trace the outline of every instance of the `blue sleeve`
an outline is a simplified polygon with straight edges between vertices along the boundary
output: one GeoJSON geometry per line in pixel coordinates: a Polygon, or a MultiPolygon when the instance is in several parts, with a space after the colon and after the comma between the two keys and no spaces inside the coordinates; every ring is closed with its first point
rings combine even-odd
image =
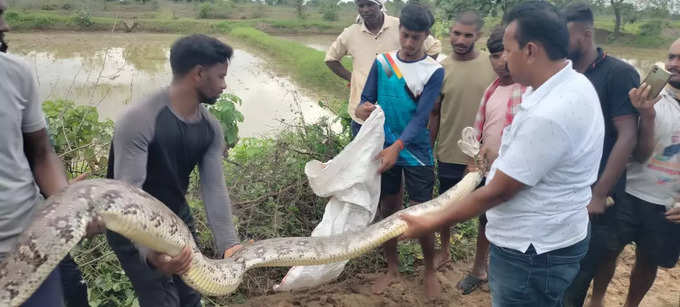
{"type": "Polygon", "coordinates": [[[433,108],[435,101],[439,97],[444,77],[444,69],[439,67],[433,74],[425,86],[419,99],[418,99],[416,111],[414,115],[402,133],[400,139],[404,144],[405,146],[408,145],[421,129],[425,129],[429,120],[429,116],[433,108]]]}
{"type": "Polygon", "coordinates": [[[359,104],[360,105],[367,101],[375,104],[377,102],[378,76],[378,62],[374,61],[369,74],[363,90],[361,96],[361,100],[359,104]]]}

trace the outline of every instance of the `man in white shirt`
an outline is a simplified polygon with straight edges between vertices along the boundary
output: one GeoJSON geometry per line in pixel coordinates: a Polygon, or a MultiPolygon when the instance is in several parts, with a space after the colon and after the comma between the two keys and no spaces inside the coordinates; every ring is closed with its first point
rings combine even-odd
{"type": "MultiPolygon", "coordinates": [[[[677,264],[680,253],[680,220],[677,215],[680,211],[680,172],[680,94],[680,38],[670,48],[667,59],[666,68],[672,75],[667,88],[657,97],[650,100],[646,98],[650,90],[645,83],[638,89],[630,90],[631,102],[640,112],[638,142],[633,155],[634,161],[628,165],[628,172],[625,195],[619,199],[617,212],[618,232],[623,244],[636,242],[636,260],[630,276],[630,284],[625,306],[638,306],[654,282],[658,267],[672,268],[677,264]]],[[[603,297],[597,300],[593,299],[590,306],[603,306],[603,297]]]]}
{"type": "Polygon", "coordinates": [[[448,224],[457,223],[477,216],[486,210],[488,219],[486,234],[491,244],[489,282],[494,306],[562,306],[564,292],[578,272],[580,260],[585,256],[588,247],[589,237],[587,206],[591,199],[591,186],[596,179],[604,141],[604,121],[597,93],[588,79],[574,70],[570,61],[566,60],[569,38],[565,20],[552,5],[546,2],[530,1],[516,6],[506,17],[507,26],[503,40],[508,67],[513,78],[518,83],[533,87],[525,93],[512,124],[503,133],[499,156],[492,165],[486,185],[459,201],[448,205],[443,213],[422,217],[402,216],[410,226],[403,237],[413,238],[448,224]]]}
{"type": "MultiPolygon", "coordinates": [[[[348,107],[348,112],[352,120],[352,135],[355,136],[358,132],[363,121],[356,116],[355,112],[360,102],[363,89],[373,63],[377,55],[396,50],[400,48],[399,37],[399,18],[387,15],[384,11],[384,0],[354,0],[360,17],[359,22],[348,26],[337,38],[329,48],[326,54],[325,61],[328,67],[338,76],[350,82],[350,95],[348,107]],[[340,61],[346,55],[352,56],[353,63],[352,72],[346,69],[340,61]]],[[[425,53],[435,59],[441,51],[441,43],[430,34],[424,42],[425,53]]]]}

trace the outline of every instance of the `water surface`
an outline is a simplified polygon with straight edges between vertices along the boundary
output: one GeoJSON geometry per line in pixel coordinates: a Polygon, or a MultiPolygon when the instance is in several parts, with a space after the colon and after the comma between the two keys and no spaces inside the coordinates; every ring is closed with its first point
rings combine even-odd
{"type": "MultiPolygon", "coordinates": [[[[64,99],[72,100],[79,104],[96,106],[102,117],[115,120],[132,104],[169,85],[172,76],[168,58],[170,47],[180,35],[137,33],[133,34],[105,33],[12,33],[8,34],[10,52],[23,58],[34,72],[38,85],[41,100],[64,99]]],[[[311,97],[301,94],[289,79],[277,76],[266,61],[243,49],[236,48],[226,79],[228,87],[226,91],[242,98],[243,103],[239,108],[246,120],[239,126],[239,136],[248,137],[268,135],[279,130],[284,122],[290,123],[299,112],[309,121],[314,121],[323,116],[333,117],[329,111],[321,107],[311,97]]]]}

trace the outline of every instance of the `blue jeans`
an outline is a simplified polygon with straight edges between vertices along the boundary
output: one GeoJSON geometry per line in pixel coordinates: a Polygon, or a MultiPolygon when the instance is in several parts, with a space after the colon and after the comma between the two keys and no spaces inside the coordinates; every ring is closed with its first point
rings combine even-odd
{"type": "Polygon", "coordinates": [[[580,242],[568,247],[537,255],[533,245],[524,253],[511,249],[501,247],[491,244],[489,274],[489,282],[492,298],[492,306],[497,307],[524,306],[549,307],[561,307],[565,291],[569,286],[579,270],[580,262],[587,252],[590,235],[580,242]]]}

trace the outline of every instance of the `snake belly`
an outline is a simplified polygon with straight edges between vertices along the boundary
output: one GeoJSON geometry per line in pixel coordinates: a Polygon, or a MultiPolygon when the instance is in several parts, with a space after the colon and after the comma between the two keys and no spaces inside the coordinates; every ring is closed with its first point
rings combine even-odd
{"type": "Polygon", "coordinates": [[[224,296],[236,290],[247,270],[257,267],[315,265],[336,262],[357,257],[402,234],[408,226],[398,216],[403,213],[418,216],[438,212],[448,204],[471,193],[482,180],[481,172],[471,172],[454,187],[433,200],[404,209],[360,231],[325,237],[291,237],[262,240],[245,246],[228,259],[210,259],[201,254],[189,230],[180,218],[158,200],[140,189],[119,181],[104,179],[87,180],[70,185],[63,191],[47,199],[36,211],[29,227],[19,237],[15,248],[0,264],[0,306],[18,306],[27,300],[71,249],[83,238],[87,224],[97,216],[101,217],[107,229],[119,233],[136,243],[172,256],[179,254],[183,248],[188,246],[193,252],[192,263],[189,270],[180,277],[191,287],[206,296],[224,296]]]}

